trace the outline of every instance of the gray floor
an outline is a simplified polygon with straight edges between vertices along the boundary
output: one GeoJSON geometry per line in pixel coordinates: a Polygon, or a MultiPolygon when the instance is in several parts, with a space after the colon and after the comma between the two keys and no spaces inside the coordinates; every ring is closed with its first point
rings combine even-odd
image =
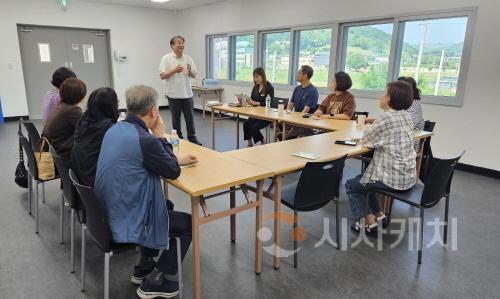
{"type": "MultiPolygon", "coordinates": [[[[497,180],[457,171],[453,183],[450,207],[451,217],[457,217],[457,251],[438,244],[424,250],[423,265],[417,266],[417,253],[408,249],[409,236],[408,227],[400,246],[389,248],[396,239],[396,235],[386,235],[383,239],[383,252],[364,244],[341,252],[328,245],[314,248],[322,235],[324,219],[330,218],[330,233],[334,236],[335,226],[334,221],[335,209],[333,204],[315,212],[301,214],[300,224],[308,233],[306,240],[301,244],[298,269],[293,269],[291,257],[285,258],[279,271],[272,269],[272,256],[264,251],[262,275],[256,276],[253,270],[254,212],[239,213],[237,218],[238,239],[235,245],[229,242],[228,220],[224,219],[204,226],[201,231],[202,249],[202,298],[385,298],[389,297],[412,298],[500,298],[500,228],[498,224],[500,184],[497,180]]],[[[92,242],[88,241],[87,291],[81,294],[79,282],[80,254],[77,250],[77,274],[70,274],[69,237],[69,212],[66,217],[65,244],[58,243],[58,206],[60,193],[58,181],[46,185],[46,204],[40,204],[40,235],[34,234],[34,220],[27,212],[27,192],[13,183],[14,169],[18,162],[17,123],[9,122],[0,126],[0,150],[2,154],[0,184],[0,298],[102,298],[103,256],[92,242]]],[[[137,257],[135,252],[129,252],[111,258],[111,298],[135,298],[135,288],[128,279],[137,257]]],[[[228,150],[234,147],[234,121],[218,121],[217,150],[228,150]]],[[[210,119],[203,121],[198,112],[196,118],[199,140],[209,147],[211,138],[210,119]]],[[[185,298],[192,297],[192,260],[189,252],[184,263],[185,298]]],[[[404,219],[418,216],[418,210],[397,202],[392,217],[404,219]]],[[[189,201],[186,195],[171,187],[170,192],[178,210],[189,211],[189,201]]],[[[430,221],[444,214],[444,201],[426,212],[426,219],[430,221]]],[[[291,227],[282,225],[282,248],[291,249],[291,227]]],[[[344,177],[349,178],[359,172],[359,161],[349,161],[346,167],[344,177]]],[[[349,208],[343,188],[339,210],[346,218],[349,214],[349,208]]],[[[228,205],[228,200],[216,199],[208,201],[212,210],[228,205]]],[[[424,240],[428,244],[434,235],[432,227],[426,227],[424,240]]],[[[272,213],[271,202],[266,200],[264,214],[272,213]]],[[[355,236],[348,232],[347,237],[348,244],[355,240],[355,236]]],[[[163,114],[169,124],[169,110],[162,110],[163,114]]],[[[77,249],[80,244],[79,224],[77,226],[77,249]]],[[[272,228],[272,222],[266,221],[264,226],[272,228]]],[[[400,225],[394,224],[391,229],[398,230],[400,225]]],[[[285,179],[293,180],[296,176],[285,179]]]]}

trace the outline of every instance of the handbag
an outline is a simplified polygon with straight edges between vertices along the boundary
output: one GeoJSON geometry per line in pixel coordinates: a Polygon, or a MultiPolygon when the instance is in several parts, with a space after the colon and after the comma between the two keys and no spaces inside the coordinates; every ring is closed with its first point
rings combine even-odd
{"type": "MultiPolygon", "coordinates": [[[[28,188],[28,174],[26,168],[25,168],[23,151],[21,142],[19,140],[19,162],[16,168],[15,173],[15,183],[20,187],[24,188],[28,188]]],[[[19,130],[18,132],[20,137],[22,135],[21,126],[21,119],[19,122],[19,130]]]]}
{"type": "Polygon", "coordinates": [[[55,177],[55,171],[54,162],[52,156],[49,151],[44,151],[44,149],[50,145],[49,141],[45,137],[41,137],[40,142],[40,147],[39,152],[35,152],[35,157],[38,169],[38,178],[44,181],[56,178],[55,177]]]}

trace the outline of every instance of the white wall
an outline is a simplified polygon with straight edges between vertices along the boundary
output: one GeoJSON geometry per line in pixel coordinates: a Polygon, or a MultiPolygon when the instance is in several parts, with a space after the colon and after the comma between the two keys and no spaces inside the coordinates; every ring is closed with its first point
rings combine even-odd
{"type": "MultiPolygon", "coordinates": [[[[433,150],[439,155],[445,156],[452,155],[463,149],[468,151],[461,162],[491,169],[500,170],[500,160],[497,156],[500,146],[497,129],[499,128],[500,98],[499,93],[496,89],[500,83],[500,39],[495,30],[500,27],[500,2],[491,0],[422,0],[414,1],[374,0],[370,1],[362,0],[341,1],[323,0],[290,0],[286,1],[274,0],[235,0],[182,11],[178,15],[180,31],[187,39],[186,50],[196,61],[201,74],[205,73],[205,34],[273,27],[351,19],[385,16],[393,14],[478,6],[479,7],[463,108],[433,105],[424,105],[425,118],[438,122],[433,139],[433,150]]],[[[380,114],[377,100],[357,98],[357,110],[370,111],[374,115],[380,114]]],[[[232,98],[232,95],[244,89],[249,93],[249,88],[225,85],[225,98],[232,98]]],[[[276,91],[279,96],[291,96],[291,91],[276,91]]]]}
{"type": "MultiPolygon", "coordinates": [[[[293,0],[284,1],[272,0],[234,0],[181,11],[176,15],[168,11],[76,1],[72,1],[68,12],[62,12],[54,0],[1,0],[0,34],[2,43],[0,59],[0,91],[5,116],[27,115],[27,108],[17,32],[16,23],[111,29],[111,48],[126,51],[130,60],[123,64],[113,62],[114,85],[121,99],[127,87],[137,83],[150,84],[162,92],[162,84],[158,79],[158,60],[168,49],[168,40],[174,33],[180,33],[187,38],[186,50],[196,61],[201,77],[205,75],[205,35],[213,33],[360,18],[367,18],[394,14],[475,6],[479,7],[463,108],[433,105],[424,105],[425,118],[438,122],[433,139],[433,150],[440,155],[451,155],[463,149],[468,151],[461,162],[477,166],[500,170],[500,159],[495,157],[500,147],[500,140],[495,129],[499,127],[497,119],[500,108],[500,98],[496,89],[500,81],[500,40],[495,30],[500,27],[500,2],[491,0],[431,0],[407,1],[385,0],[354,0],[348,1],[314,0],[305,1],[293,0]],[[7,69],[8,62],[13,64],[14,70],[7,69]]],[[[357,98],[357,109],[369,111],[374,115],[380,114],[377,100],[357,98]]],[[[225,98],[230,99],[234,93],[244,91],[249,92],[249,88],[225,85],[225,98]]],[[[290,90],[276,90],[277,96],[290,96],[290,90]]]]}
{"type": "Polygon", "coordinates": [[[156,9],[94,3],[81,1],[71,1],[69,9],[65,12],[61,10],[55,0],[1,0],[0,5],[1,16],[0,21],[1,52],[0,59],[0,94],[2,102],[4,116],[15,116],[28,115],[28,111],[16,24],[28,24],[86,28],[110,29],[111,52],[116,49],[120,50],[128,55],[128,62],[117,62],[113,60],[113,72],[114,86],[121,102],[121,107],[124,107],[124,92],[130,86],[138,83],[151,85],[163,94],[163,85],[158,75],[158,67],[161,56],[165,54],[169,48],[169,39],[175,32],[175,15],[169,11],[156,9]],[[12,64],[13,69],[8,69],[8,64],[12,64]]]}

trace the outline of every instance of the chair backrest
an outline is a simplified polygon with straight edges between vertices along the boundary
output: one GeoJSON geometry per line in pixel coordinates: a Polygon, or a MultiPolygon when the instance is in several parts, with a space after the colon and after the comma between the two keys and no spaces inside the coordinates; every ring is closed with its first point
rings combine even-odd
{"type": "Polygon", "coordinates": [[[369,116],[369,112],[363,112],[355,111],[353,115],[352,120],[357,120],[358,116],[361,115],[365,115],[367,117],[369,116]]]}
{"type": "Polygon", "coordinates": [[[70,168],[69,172],[69,176],[73,184],[76,188],[80,196],[81,201],[86,212],[86,222],[87,228],[90,234],[99,247],[105,252],[110,252],[113,243],[112,238],[112,233],[109,224],[106,211],[105,210],[98,200],[92,188],[87,186],[81,185],[73,172],[70,168]]]}
{"type": "Polygon", "coordinates": [[[289,100],[290,99],[286,98],[275,97],[271,99],[271,103],[270,104],[271,108],[278,108],[279,103],[280,104],[283,104],[286,110],[289,100]]]}
{"type": "MultiPolygon", "coordinates": [[[[423,155],[431,158],[433,157],[430,143],[430,139],[428,138],[425,142],[424,144],[423,155]]],[[[436,122],[432,122],[428,120],[424,122],[424,131],[431,132],[433,132],[436,122]]]]}
{"type": "Polygon", "coordinates": [[[39,151],[40,141],[40,135],[34,124],[31,121],[27,120],[22,120],[23,124],[27,132],[29,137],[29,141],[31,144],[33,151],[35,152],[39,151]]]}
{"type": "Polygon", "coordinates": [[[295,197],[295,206],[298,211],[311,211],[319,209],[327,204],[336,197],[339,197],[339,190],[345,161],[347,156],[344,156],[335,160],[320,162],[308,162],[302,172],[298,182],[295,197]]]}
{"type": "Polygon", "coordinates": [[[35,180],[38,180],[38,170],[34,152],[33,151],[31,144],[26,137],[20,135],[19,139],[23,149],[24,149],[25,155],[26,159],[27,157],[28,167],[30,172],[32,176],[35,180]]]}
{"type": "Polygon", "coordinates": [[[458,162],[465,152],[464,150],[458,157],[450,159],[442,159],[432,158],[432,168],[425,182],[425,186],[423,191],[420,205],[425,208],[429,208],[437,204],[445,195],[449,194],[451,186],[452,177],[456,166],[458,162]]]}
{"type": "Polygon", "coordinates": [[[49,146],[49,150],[54,161],[55,165],[57,169],[62,182],[63,193],[66,200],[70,205],[71,209],[80,209],[81,207],[76,189],[72,183],[69,174],[69,168],[66,166],[65,161],[56,151],[53,146],[49,146]]]}

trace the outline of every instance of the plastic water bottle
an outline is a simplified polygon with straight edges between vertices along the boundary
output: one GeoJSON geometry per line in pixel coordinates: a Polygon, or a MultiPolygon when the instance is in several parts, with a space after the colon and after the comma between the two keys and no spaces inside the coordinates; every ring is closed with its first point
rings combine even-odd
{"type": "Polygon", "coordinates": [[[270,109],[271,99],[270,95],[267,95],[266,100],[266,110],[269,110],[270,109]]]}
{"type": "Polygon", "coordinates": [[[177,136],[177,132],[174,128],[171,132],[170,140],[171,146],[172,144],[173,151],[176,156],[178,156],[180,144],[178,134],[177,136]]]}

